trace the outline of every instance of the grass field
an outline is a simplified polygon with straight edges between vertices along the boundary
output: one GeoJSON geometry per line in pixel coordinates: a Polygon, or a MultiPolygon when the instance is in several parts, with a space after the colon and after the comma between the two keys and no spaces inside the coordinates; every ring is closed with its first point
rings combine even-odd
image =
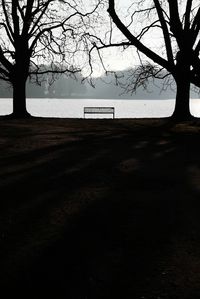
{"type": "Polygon", "coordinates": [[[138,299],[142,298],[155,299],[192,299],[200,299],[200,121],[175,124],[164,119],[118,120],[45,119],[39,118],[24,120],[8,120],[1,118],[0,123],[0,241],[0,287],[4,299],[17,297],[31,299],[61,298],[72,299],[138,299]]]}

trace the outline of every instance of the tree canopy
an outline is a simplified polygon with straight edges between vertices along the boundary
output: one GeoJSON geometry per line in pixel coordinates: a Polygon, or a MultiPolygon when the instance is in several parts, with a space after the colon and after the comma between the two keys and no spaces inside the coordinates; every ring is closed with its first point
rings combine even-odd
{"type": "Polygon", "coordinates": [[[87,52],[87,41],[84,37],[88,29],[91,28],[98,17],[98,10],[101,0],[96,4],[92,2],[86,5],[84,1],[80,0],[11,0],[0,0],[0,79],[11,82],[13,88],[14,114],[23,117],[27,114],[25,101],[26,97],[25,87],[28,76],[32,76],[37,81],[41,80],[41,76],[47,72],[56,73],[66,72],[73,73],[80,70],[84,65],[85,57],[85,52],[87,52]],[[50,66],[47,70],[46,66],[50,66]]]}
{"type": "Polygon", "coordinates": [[[130,84],[133,89],[142,84],[150,77],[164,78],[170,73],[175,80],[177,88],[176,104],[174,114],[175,117],[181,117],[186,118],[190,117],[189,106],[189,97],[190,85],[191,83],[200,88],[200,6],[199,1],[193,0],[149,0],[123,1],[107,0],[107,9],[111,22],[109,33],[107,29],[105,36],[96,40],[91,51],[97,50],[99,54],[101,50],[110,47],[122,47],[125,49],[133,47],[137,49],[139,57],[140,64],[138,68],[132,75],[132,81],[130,84]]]}

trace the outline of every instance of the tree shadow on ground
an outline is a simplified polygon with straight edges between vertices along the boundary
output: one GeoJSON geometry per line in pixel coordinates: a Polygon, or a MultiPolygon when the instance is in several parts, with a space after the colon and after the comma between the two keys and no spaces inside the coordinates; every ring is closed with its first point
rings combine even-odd
{"type": "MultiPolygon", "coordinates": [[[[98,125],[98,122],[92,122],[85,132],[76,122],[72,131],[68,130],[63,135],[63,126],[53,134],[52,130],[43,133],[32,126],[32,141],[35,145],[25,151],[20,150],[6,157],[6,152],[2,162],[4,166],[1,177],[5,176],[5,181],[1,186],[1,237],[1,279],[2,289],[6,287],[8,297],[13,294],[28,298],[46,298],[50,297],[75,299],[110,298],[199,298],[200,293],[198,269],[200,265],[199,249],[200,245],[199,197],[200,163],[199,159],[200,143],[198,127],[180,125],[163,127],[143,125],[133,126],[129,124],[125,126],[108,122],[106,126],[98,125]]],[[[16,147],[22,148],[22,140],[16,139],[16,147]]]]}

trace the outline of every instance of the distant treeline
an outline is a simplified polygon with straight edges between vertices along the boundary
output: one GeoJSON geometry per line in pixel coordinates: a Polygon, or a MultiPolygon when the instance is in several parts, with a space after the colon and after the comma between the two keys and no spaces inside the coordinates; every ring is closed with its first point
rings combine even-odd
{"type": "MultiPolygon", "coordinates": [[[[110,75],[105,75],[101,77],[93,79],[94,88],[87,80],[83,81],[81,75],[77,75],[76,79],[70,77],[66,74],[61,74],[56,79],[53,84],[49,84],[49,77],[46,75],[40,84],[32,83],[29,81],[27,81],[27,98],[76,98],[78,99],[83,98],[92,99],[90,98],[115,99],[159,99],[167,99],[175,97],[175,92],[169,88],[165,91],[162,91],[162,87],[163,83],[162,80],[156,79],[149,82],[147,90],[142,87],[138,88],[136,92],[132,93],[126,93],[121,87],[116,85],[114,76],[110,75]]],[[[0,98],[12,98],[12,87],[4,81],[0,81],[0,98]]],[[[192,92],[192,97],[200,97],[197,93],[192,92]]],[[[126,76],[126,71],[124,71],[124,72],[126,76]]]]}

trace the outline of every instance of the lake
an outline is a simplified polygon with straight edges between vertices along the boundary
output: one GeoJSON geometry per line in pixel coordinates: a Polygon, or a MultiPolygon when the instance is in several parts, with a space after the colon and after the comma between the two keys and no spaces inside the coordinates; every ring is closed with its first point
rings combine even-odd
{"type": "MultiPolygon", "coordinates": [[[[125,100],[117,99],[64,99],[28,98],[27,101],[27,109],[30,114],[34,116],[47,117],[74,118],[84,118],[83,107],[115,107],[115,118],[135,118],[168,117],[173,113],[175,101],[171,99],[158,100],[124,99],[125,100]]],[[[12,99],[0,98],[0,115],[6,115],[12,113],[12,99]]],[[[190,104],[191,114],[197,117],[200,117],[200,99],[191,99],[190,104]]],[[[112,116],[103,114],[101,115],[90,115],[90,118],[108,118],[112,116]]]]}

